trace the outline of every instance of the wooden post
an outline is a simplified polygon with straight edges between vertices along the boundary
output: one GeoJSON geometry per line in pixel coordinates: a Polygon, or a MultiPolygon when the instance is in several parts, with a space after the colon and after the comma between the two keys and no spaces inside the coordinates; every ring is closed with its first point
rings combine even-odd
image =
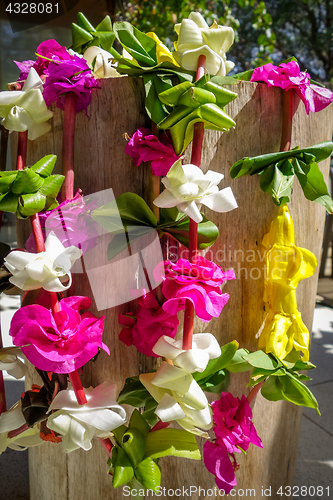
{"type": "MultiPolygon", "coordinates": [[[[221,172],[226,176],[219,188],[231,186],[240,208],[225,214],[218,214],[207,209],[207,216],[219,226],[220,236],[214,246],[205,255],[225,269],[234,268],[238,280],[228,282],[224,289],[231,296],[219,319],[214,319],[208,324],[195,320],[194,333],[211,331],[222,345],[235,339],[244,347],[254,350],[258,349],[256,335],[263,321],[264,262],[261,241],[278,209],[273,203],[271,197],[261,191],[258,176],[230,180],[229,170],[232,164],[244,156],[253,156],[279,150],[282,126],[282,90],[261,84],[243,82],[232,88],[240,96],[227,106],[227,110],[237,123],[236,128],[228,133],[205,131],[202,164],[203,172],[209,169],[221,172]]],[[[86,194],[112,188],[116,197],[128,190],[149,199],[148,168],[133,166],[132,158],[124,154],[125,142],[122,138],[124,131],[131,135],[140,126],[149,126],[149,120],[144,111],[143,85],[140,79],[122,77],[103,81],[88,110],[89,121],[83,112],[77,115],[75,150],[75,184],[86,194]]],[[[256,497],[261,498],[261,486],[276,492],[279,486],[293,485],[301,409],[286,402],[268,402],[258,393],[253,403],[254,421],[264,446],[263,450],[251,445],[246,455],[238,457],[241,467],[237,474],[238,488],[256,489],[256,497]]],[[[112,477],[107,475],[106,454],[97,441],[89,452],[79,450],[66,455],[60,446],[48,443],[30,450],[30,478],[31,500],[94,500],[98,498],[117,500],[123,499],[123,489],[112,489],[112,477]]],[[[133,302],[105,311],[98,311],[92,307],[92,314],[106,314],[104,341],[110,347],[111,357],[103,352],[85,367],[83,384],[95,386],[104,381],[115,382],[121,388],[126,377],[151,370],[157,362],[137,353],[134,347],[127,347],[118,341],[118,335],[121,329],[117,319],[119,312],[133,311],[133,302]]],[[[306,200],[296,180],[290,209],[295,225],[297,245],[311,250],[319,260],[326,212],[321,206],[306,200]]],[[[164,458],[159,461],[162,468],[162,486],[173,489],[194,486],[207,489],[215,486],[214,477],[206,471],[203,462],[172,458],[164,458]]],[[[332,138],[333,107],[306,116],[302,103],[294,114],[291,146],[306,147],[332,138]]],[[[51,132],[30,144],[28,163],[32,164],[46,154],[58,154],[57,172],[61,171],[62,110],[55,109],[51,132]]],[[[315,276],[302,282],[298,288],[298,305],[307,326],[311,330],[318,271],[315,276]]],[[[250,392],[245,387],[249,377],[247,373],[232,375],[230,389],[236,397],[250,392]]],[[[92,296],[86,275],[76,274],[75,294],[92,296]]],[[[327,180],[329,165],[328,160],[319,164],[327,180]]],[[[110,284],[101,279],[100,288],[107,293],[110,284]]],[[[32,369],[28,382],[37,381],[32,369]]],[[[198,493],[192,493],[192,500],[200,499],[198,493]]],[[[190,163],[190,157],[187,151],[184,163],[190,163]]],[[[235,495],[235,499],[240,500],[245,497],[235,495]]]]}

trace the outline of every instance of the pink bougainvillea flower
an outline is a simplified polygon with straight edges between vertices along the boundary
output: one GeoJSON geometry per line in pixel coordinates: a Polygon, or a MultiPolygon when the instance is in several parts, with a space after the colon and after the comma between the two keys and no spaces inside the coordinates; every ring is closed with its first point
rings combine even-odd
{"type": "Polygon", "coordinates": [[[21,72],[17,81],[21,82],[26,80],[30,69],[32,67],[36,70],[39,76],[43,75],[45,70],[48,66],[51,59],[55,58],[57,60],[67,60],[71,59],[71,55],[67,51],[66,47],[60,45],[57,41],[53,39],[49,39],[41,43],[38,47],[36,53],[41,57],[37,57],[36,61],[31,60],[21,61],[23,62],[13,61],[17,65],[21,72]]]}
{"type": "Polygon", "coordinates": [[[229,458],[228,451],[224,448],[207,440],[204,445],[203,454],[204,462],[208,471],[214,475],[216,484],[220,490],[224,490],[226,494],[229,494],[233,487],[237,485],[237,482],[233,466],[229,458]]]}
{"type": "Polygon", "coordinates": [[[243,394],[241,399],[234,397],[230,392],[221,393],[221,399],[212,403],[213,414],[213,418],[215,425],[214,429],[216,436],[216,443],[225,447],[229,454],[236,452],[247,451],[248,447],[252,443],[259,447],[263,447],[262,443],[252,422],[253,414],[247,399],[243,394]]]}
{"type": "MultiPolygon", "coordinates": [[[[164,262],[165,272],[165,277],[160,276],[163,280],[162,290],[163,294],[167,300],[163,305],[163,309],[171,315],[176,314],[179,310],[184,308],[186,299],[190,300],[194,306],[196,314],[200,319],[206,322],[210,321],[214,317],[218,317],[229,298],[229,294],[221,292],[221,286],[225,281],[237,278],[232,270],[224,272],[219,266],[203,257],[198,256],[194,265],[185,259],[179,259],[175,265],[169,261],[164,262]]],[[[158,267],[154,272],[159,273],[158,267]]]]}
{"type": "Polygon", "coordinates": [[[129,346],[134,344],[138,351],[150,356],[159,357],[152,349],[158,340],[164,335],[173,338],[175,338],[179,321],[176,313],[172,315],[163,310],[157,301],[153,292],[145,293],[139,300],[139,306],[135,314],[133,312],[124,314],[120,314],[118,320],[124,327],[120,333],[119,338],[122,342],[129,346]]]}
{"type": "MultiPolygon", "coordinates": [[[[63,201],[58,207],[53,210],[39,213],[39,217],[45,240],[46,236],[45,226],[48,233],[52,230],[59,240],[66,248],[70,246],[75,246],[81,249],[83,254],[87,251],[96,246],[98,234],[96,223],[92,218],[90,214],[93,209],[98,208],[94,202],[87,204],[84,199],[81,190],[78,190],[73,199],[63,201]]],[[[36,252],[35,240],[32,232],[25,245],[28,252],[36,252]]]]}
{"type": "Polygon", "coordinates": [[[263,447],[262,443],[252,422],[252,411],[248,402],[247,398],[243,395],[241,399],[235,397],[230,393],[226,392],[222,392],[221,399],[212,403],[214,428],[216,439],[215,443],[210,442],[206,442],[204,446],[204,459],[205,465],[209,472],[215,475],[217,486],[228,494],[237,483],[234,471],[238,470],[239,467],[234,456],[234,452],[246,451],[251,443],[259,447],[263,447]]]}
{"type": "Polygon", "coordinates": [[[265,82],[269,87],[273,86],[277,86],[285,90],[294,89],[304,104],[306,109],[306,113],[320,111],[329,105],[333,100],[333,94],[330,90],[311,83],[310,76],[307,72],[301,72],[298,64],[295,60],[290,62],[280,64],[280,66],[275,66],[269,63],[254,70],[251,79],[252,82],[265,82]]]}
{"type": "Polygon", "coordinates": [[[36,61],[32,60],[28,60],[20,62],[14,60],[14,62],[17,66],[19,68],[20,72],[19,78],[16,80],[19,82],[23,82],[27,79],[29,72],[30,68],[35,66],[36,61]]]}
{"type": "Polygon", "coordinates": [[[89,312],[80,314],[80,310],[89,308],[91,304],[90,298],[77,296],[61,299],[60,304],[61,310],[54,314],[43,306],[34,304],[20,308],[14,315],[11,323],[10,334],[13,338],[13,343],[18,346],[22,346],[22,352],[32,364],[41,370],[59,373],[70,373],[81,367],[96,355],[100,347],[110,355],[108,347],[102,342],[103,324],[104,317],[97,318],[89,312]]]}
{"type": "Polygon", "coordinates": [[[129,346],[133,345],[134,342],[132,334],[132,329],[135,325],[137,320],[134,312],[129,312],[124,314],[120,313],[118,317],[118,320],[121,325],[123,325],[123,329],[121,331],[119,335],[119,340],[125,344],[125,345],[129,346]]]}
{"type": "Polygon", "coordinates": [[[65,96],[69,91],[74,93],[78,96],[76,110],[77,113],[87,108],[91,101],[91,93],[93,88],[98,88],[98,83],[94,78],[90,69],[86,61],[78,56],[74,55],[67,60],[53,60],[44,71],[47,76],[44,86],[43,96],[47,105],[51,105],[55,100],[59,109],[64,109],[65,96]]]}
{"type": "Polygon", "coordinates": [[[141,127],[132,135],[125,149],[125,153],[126,153],[133,157],[134,164],[138,166],[143,162],[151,161],[151,167],[153,175],[158,176],[165,176],[178,158],[174,150],[172,143],[166,134],[162,134],[159,138],[152,134],[150,129],[141,127]]]}

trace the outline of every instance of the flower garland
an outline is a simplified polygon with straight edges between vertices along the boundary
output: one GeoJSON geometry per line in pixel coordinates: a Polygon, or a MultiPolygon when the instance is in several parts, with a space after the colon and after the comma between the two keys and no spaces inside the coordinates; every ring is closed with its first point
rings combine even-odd
{"type": "MultiPolygon", "coordinates": [[[[36,49],[37,61],[15,62],[21,71],[13,91],[0,92],[0,114],[4,128],[19,133],[17,172],[0,172],[0,210],[14,212],[21,218],[31,218],[32,232],[26,248],[37,252],[11,251],[4,260],[10,283],[23,291],[41,290],[35,303],[22,306],[13,316],[10,331],[15,347],[0,349],[0,370],[5,369],[16,378],[22,376],[27,369],[20,359],[27,359],[38,369],[43,385],[24,392],[20,402],[0,415],[0,454],[8,447],[19,449],[49,441],[61,443],[66,452],[92,448],[92,440],[97,437],[110,456],[108,462],[113,486],[140,484],[145,489],[155,490],[161,483],[160,458],[168,455],[201,460],[195,435],[204,440],[204,465],[215,477],[218,488],[228,494],[237,483],[235,473],[239,469],[234,453],[247,451],[250,444],[263,447],[252,421],[251,403],[259,389],[266,400],[283,400],[318,409],[317,401],[302,381],[307,378],[298,371],[315,367],[309,361],[309,334],[297,309],[295,290],[300,280],[315,273],[316,260],[312,253],[295,245],[292,220],[285,204],[290,200],[294,175],[298,178],[306,198],[321,204],[332,213],[333,204],[317,164],[333,152],[333,144],[328,142],[303,149],[288,150],[288,138],[282,138],[282,152],[239,160],[231,169],[231,178],[259,173],[261,188],[272,195],[274,203],[281,207],[263,243],[267,250],[267,275],[264,300],[268,308],[266,321],[255,354],[241,348],[235,340],[221,347],[211,333],[193,333],[194,315],[206,322],[219,317],[230,296],[221,289],[223,283],[236,277],[232,270],[225,270],[197,253],[213,244],[218,235],[217,227],[201,213],[201,205],[220,213],[236,209],[237,203],[230,187],[217,188],[224,175],[209,170],[204,174],[200,168],[204,128],[226,131],[237,125],[223,108],[238,96],[224,86],[231,82],[226,75],[234,66],[225,56],[233,42],[233,29],[215,24],[209,27],[199,12],[193,12],[175,28],[178,35],[174,53],[170,52],[153,33],[143,34],[126,22],[112,24],[108,16],[94,29],[81,12],[72,28],[73,49],[62,47],[54,40],[45,41],[36,49]],[[157,371],[128,379],[118,395],[114,384],[106,382],[95,388],[83,388],[78,371],[102,350],[110,352],[102,340],[103,320],[86,311],[91,305],[90,297],[62,296],[71,286],[71,268],[85,251],[96,244],[95,222],[114,236],[108,251],[109,260],[125,248],[119,239],[119,228],[113,224],[115,204],[98,207],[85,203],[79,190],[74,197],[74,149],[76,113],[87,110],[100,78],[118,77],[123,74],[144,78],[147,112],[152,121],[152,130],[139,128],[129,139],[125,152],[133,157],[135,165],[150,161],[155,197],[150,207],[135,193],[124,193],[116,200],[116,210],[126,231],[126,245],[138,237],[137,228],[142,226],[173,237],[189,250],[189,259],[167,260],[156,267],[153,277],[158,286],[142,290],[138,310],[118,316],[123,328],[118,339],[148,356],[161,357],[162,361],[157,371]],[[47,122],[53,114],[46,107],[54,102],[64,113],[63,148],[63,176],[51,175],[57,158],[52,154],[26,169],[27,139],[35,140],[51,128],[47,122]],[[249,384],[253,389],[248,397],[236,398],[227,391],[229,373],[251,371],[249,384]],[[180,311],[184,311],[183,340],[175,340],[180,311]],[[181,154],[192,141],[191,164],[183,165],[181,154]],[[219,394],[221,398],[209,404],[205,392],[219,394]],[[122,56],[112,46],[115,37],[124,48],[122,56]],[[280,251],[286,258],[277,263],[273,256],[280,251]],[[129,420],[123,404],[133,406],[129,420]],[[159,193],[159,175],[166,190],[159,193]],[[169,428],[172,421],[182,429],[169,428]],[[157,129],[166,131],[159,138],[157,129]],[[56,199],[61,188],[61,203],[56,199]]],[[[237,78],[263,82],[296,92],[304,102],[307,113],[321,110],[333,101],[333,93],[312,84],[308,73],[301,73],[296,61],[277,66],[267,65],[237,78]]],[[[286,129],[291,130],[290,97],[285,115],[286,129]]]]}

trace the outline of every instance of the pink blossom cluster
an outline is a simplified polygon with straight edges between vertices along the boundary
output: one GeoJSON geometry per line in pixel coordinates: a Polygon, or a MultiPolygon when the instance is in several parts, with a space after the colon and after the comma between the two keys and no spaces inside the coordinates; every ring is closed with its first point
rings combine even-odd
{"type": "Polygon", "coordinates": [[[179,310],[184,309],[186,300],[191,301],[194,307],[196,315],[205,322],[209,321],[214,317],[219,317],[223,308],[229,300],[229,294],[221,292],[221,287],[225,281],[236,279],[234,272],[231,270],[224,272],[218,265],[198,255],[194,264],[185,259],[179,259],[175,264],[170,261],[165,261],[165,275],[163,279],[162,292],[166,299],[163,305],[163,309],[171,315],[176,314],[179,310]]]}
{"type": "Polygon", "coordinates": [[[296,92],[305,105],[306,113],[320,111],[329,105],[333,100],[333,94],[330,90],[311,83],[310,76],[307,72],[301,72],[298,62],[291,61],[287,63],[283,63],[278,66],[275,66],[269,63],[254,70],[251,79],[252,82],[262,82],[267,83],[268,87],[275,86],[279,87],[286,91],[292,89],[296,92]]]}
{"type": "Polygon", "coordinates": [[[241,399],[233,397],[231,393],[226,392],[221,394],[221,399],[212,403],[214,427],[216,438],[215,442],[207,441],[204,446],[204,459],[205,465],[208,471],[215,475],[217,486],[227,494],[230,492],[237,483],[235,473],[239,466],[236,461],[234,454],[236,452],[246,451],[251,443],[262,448],[263,446],[252,421],[253,416],[252,411],[246,397],[243,395],[241,399]]]}
{"type": "Polygon", "coordinates": [[[156,299],[155,292],[147,292],[139,300],[139,306],[135,314],[131,312],[119,315],[118,319],[120,324],[124,327],[119,335],[119,339],[128,346],[134,345],[138,351],[150,356],[159,357],[151,350],[161,336],[165,335],[174,338],[176,334],[179,321],[177,315],[171,315],[164,311],[156,299]]]}

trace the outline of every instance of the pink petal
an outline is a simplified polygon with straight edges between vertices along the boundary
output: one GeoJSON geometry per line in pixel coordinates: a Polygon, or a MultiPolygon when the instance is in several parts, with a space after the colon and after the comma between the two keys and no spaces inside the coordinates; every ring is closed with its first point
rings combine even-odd
{"type": "Polygon", "coordinates": [[[267,83],[268,81],[268,76],[270,72],[273,69],[277,67],[275,66],[274,66],[270,63],[269,63],[254,69],[250,81],[253,82],[262,82],[267,83]]]}
{"type": "Polygon", "coordinates": [[[233,467],[228,454],[227,450],[223,447],[215,444],[207,440],[204,445],[204,462],[207,469],[210,473],[214,474],[216,483],[219,489],[224,490],[226,494],[229,494],[233,487],[237,485],[237,482],[233,467]]]}

